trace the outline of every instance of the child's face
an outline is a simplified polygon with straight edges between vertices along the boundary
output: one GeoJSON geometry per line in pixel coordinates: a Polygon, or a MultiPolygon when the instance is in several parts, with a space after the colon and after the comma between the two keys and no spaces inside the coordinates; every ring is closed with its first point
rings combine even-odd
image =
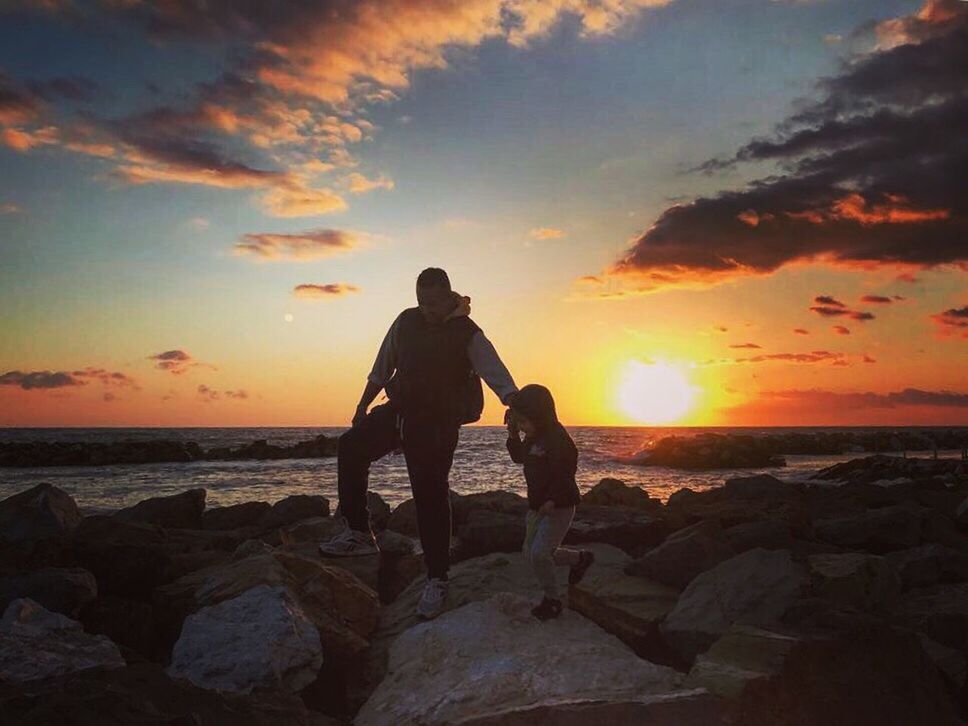
{"type": "Polygon", "coordinates": [[[527,436],[532,436],[536,433],[536,428],[533,422],[526,417],[520,414],[516,414],[515,416],[519,430],[523,432],[527,436]]]}

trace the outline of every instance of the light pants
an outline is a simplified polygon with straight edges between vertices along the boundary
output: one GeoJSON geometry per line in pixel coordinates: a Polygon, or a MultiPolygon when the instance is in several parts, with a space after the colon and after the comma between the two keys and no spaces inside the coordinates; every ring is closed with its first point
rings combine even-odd
{"type": "Polygon", "coordinates": [[[555,567],[563,565],[578,565],[580,558],[580,551],[559,546],[567,533],[575,513],[575,506],[555,508],[549,515],[541,515],[531,510],[527,511],[526,528],[526,536],[523,549],[523,555],[532,568],[539,583],[542,587],[547,598],[560,600],[558,585],[556,581],[555,567]]]}

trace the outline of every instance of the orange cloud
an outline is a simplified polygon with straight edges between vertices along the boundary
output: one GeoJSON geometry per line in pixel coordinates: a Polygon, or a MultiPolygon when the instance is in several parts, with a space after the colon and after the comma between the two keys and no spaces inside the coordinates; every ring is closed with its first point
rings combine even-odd
{"type": "Polygon", "coordinates": [[[968,305],[958,308],[952,308],[930,316],[936,325],[938,334],[942,337],[947,337],[956,336],[964,338],[968,338],[968,305]]]}
{"type": "Polygon", "coordinates": [[[296,286],[293,290],[293,294],[297,297],[308,299],[326,299],[334,297],[342,296],[347,294],[359,292],[360,288],[351,284],[341,283],[328,283],[326,284],[301,284],[296,286]]]}
{"type": "Polygon", "coordinates": [[[529,235],[532,239],[538,240],[557,239],[565,237],[566,233],[560,229],[548,227],[538,227],[530,230],[529,235]]]}
{"type": "Polygon", "coordinates": [[[349,191],[355,194],[359,194],[378,189],[392,190],[394,187],[394,183],[392,179],[382,175],[375,179],[370,179],[362,174],[354,172],[347,176],[345,180],[348,186],[349,191]]]}
{"type": "Polygon", "coordinates": [[[181,375],[196,367],[202,367],[216,369],[213,365],[201,362],[197,360],[185,350],[176,349],[149,356],[149,360],[156,361],[156,368],[176,375],[181,375]]]}
{"type": "Polygon", "coordinates": [[[850,335],[851,331],[847,328],[841,325],[832,326],[832,330],[836,333],[840,335],[850,335]]]}
{"type": "Polygon", "coordinates": [[[331,229],[318,229],[299,234],[278,234],[268,233],[244,235],[234,247],[235,255],[250,256],[258,260],[273,260],[306,261],[348,252],[357,247],[365,241],[366,235],[356,232],[331,229]]]}

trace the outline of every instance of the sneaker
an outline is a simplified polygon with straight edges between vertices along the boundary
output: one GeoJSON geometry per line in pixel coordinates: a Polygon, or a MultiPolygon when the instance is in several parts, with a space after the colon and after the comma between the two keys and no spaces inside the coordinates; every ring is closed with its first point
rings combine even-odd
{"type": "Polygon", "coordinates": [[[347,529],[332,539],[319,545],[319,550],[322,555],[333,557],[350,557],[370,555],[379,553],[379,548],[374,537],[371,532],[364,532],[347,529]]]}
{"type": "Polygon", "coordinates": [[[588,550],[581,550],[579,557],[579,562],[571,567],[569,571],[569,585],[577,585],[583,578],[587,570],[593,563],[595,558],[594,553],[588,550]]]}
{"type": "Polygon", "coordinates": [[[545,597],[537,606],[533,608],[531,612],[533,616],[542,621],[545,621],[556,618],[562,613],[562,601],[545,597]]]}
{"type": "Polygon", "coordinates": [[[416,611],[418,617],[427,620],[435,618],[442,613],[445,607],[448,593],[448,582],[438,578],[430,578],[427,582],[417,606],[416,611]]]}

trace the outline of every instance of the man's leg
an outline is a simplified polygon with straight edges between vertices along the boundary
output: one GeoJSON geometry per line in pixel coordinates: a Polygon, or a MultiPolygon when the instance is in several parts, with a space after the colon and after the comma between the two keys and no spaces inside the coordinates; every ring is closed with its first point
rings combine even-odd
{"type": "Polygon", "coordinates": [[[403,426],[403,443],[416,511],[418,527],[429,579],[446,579],[450,560],[451,514],[449,494],[449,475],[459,435],[459,426],[417,422],[405,420],[403,426]]]}
{"type": "Polygon", "coordinates": [[[369,514],[367,506],[368,479],[370,464],[396,448],[398,442],[396,422],[397,414],[395,409],[387,403],[373,408],[361,423],[340,435],[338,450],[338,491],[340,512],[345,517],[350,528],[357,531],[369,532],[369,514]]]}

